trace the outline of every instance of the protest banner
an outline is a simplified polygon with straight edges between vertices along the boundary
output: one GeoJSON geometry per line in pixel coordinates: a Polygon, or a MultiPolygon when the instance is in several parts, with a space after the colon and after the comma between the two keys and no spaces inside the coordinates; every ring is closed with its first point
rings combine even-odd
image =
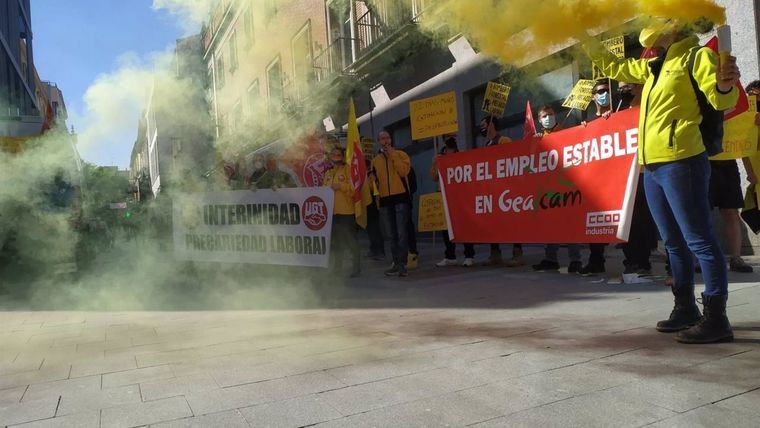
{"type": "Polygon", "coordinates": [[[487,87],[483,103],[482,110],[493,116],[502,117],[506,109],[508,98],[511,90],[511,86],[489,81],[487,87]]]}
{"type": "Polygon", "coordinates": [[[593,89],[595,85],[595,80],[587,80],[581,79],[576,84],[568,96],[563,103],[562,106],[570,109],[585,111],[593,99],[593,89]]]}
{"type": "Polygon", "coordinates": [[[189,195],[175,199],[173,212],[175,257],[180,260],[320,267],[327,267],[329,258],[334,194],[331,188],[320,187],[272,190],[218,192],[189,195]]]}
{"type": "Polygon", "coordinates": [[[710,158],[712,160],[726,160],[739,159],[754,156],[758,148],[758,128],[755,124],[756,110],[756,96],[748,96],[748,110],[724,121],[723,152],[710,158]]]}
{"type": "Polygon", "coordinates": [[[431,193],[420,195],[419,202],[418,227],[418,232],[434,232],[448,229],[444,213],[442,193],[438,192],[431,193]]]}
{"type": "Polygon", "coordinates": [[[518,142],[448,155],[437,159],[450,237],[456,242],[491,243],[495,242],[552,243],[609,243],[627,241],[639,170],[636,155],[638,140],[638,107],[612,115],[609,120],[592,122],[585,127],[580,126],[549,134],[541,138],[529,138],[518,142]]]}
{"type": "MultiPolygon", "coordinates": [[[[616,36],[601,42],[605,48],[619,59],[625,59],[625,40],[624,36],[616,36]]],[[[593,80],[601,79],[606,77],[601,69],[594,64],[593,66],[593,80]]]]}
{"type": "Polygon", "coordinates": [[[437,96],[413,101],[410,102],[410,116],[412,131],[412,140],[418,140],[435,137],[446,134],[458,132],[458,124],[456,98],[455,92],[451,91],[437,96]]]}

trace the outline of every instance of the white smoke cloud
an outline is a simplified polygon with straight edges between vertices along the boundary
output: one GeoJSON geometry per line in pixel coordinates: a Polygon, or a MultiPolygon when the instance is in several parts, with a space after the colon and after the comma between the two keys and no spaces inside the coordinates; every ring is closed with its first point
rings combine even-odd
{"type": "Polygon", "coordinates": [[[207,20],[210,8],[217,0],[153,0],[152,7],[155,10],[165,10],[177,17],[187,34],[195,33],[199,30],[202,23],[207,20]]]}

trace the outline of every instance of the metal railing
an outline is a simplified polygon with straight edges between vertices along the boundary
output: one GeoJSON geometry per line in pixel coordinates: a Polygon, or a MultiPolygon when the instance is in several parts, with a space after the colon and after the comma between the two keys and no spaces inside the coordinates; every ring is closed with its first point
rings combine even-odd
{"type": "Polygon", "coordinates": [[[313,67],[316,81],[321,82],[336,74],[345,73],[354,60],[353,58],[352,45],[355,40],[350,38],[343,37],[339,37],[319,53],[314,59],[313,67]]]}

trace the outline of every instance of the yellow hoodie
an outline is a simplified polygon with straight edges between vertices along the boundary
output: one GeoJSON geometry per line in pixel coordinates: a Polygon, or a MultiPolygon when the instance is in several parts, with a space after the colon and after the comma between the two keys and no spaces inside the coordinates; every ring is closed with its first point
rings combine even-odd
{"type": "Polygon", "coordinates": [[[372,169],[375,174],[377,185],[379,192],[381,206],[386,206],[398,203],[408,203],[410,197],[407,191],[406,184],[406,180],[411,168],[411,162],[409,157],[405,152],[398,150],[394,150],[393,155],[380,154],[375,157],[372,162],[372,169]]]}
{"type": "Polygon", "coordinates": [[[324,186],[330,187],[337,182],[340,186],[339,190],[335,190],[334,203],[334,215],[355,215],[355,209],[353,199],[354,192],[353,185],[350,180],[350,165],[345,164],[331,168],[325,173],[324,182],[324,186]]]}
{"type": "MultiPolygon", "coordinates": [[[[604,49],[599,49],[591,55],[593,62],[610,78],[631,83],[644,84],[639,125],[639,163],[644,165],[676,161],[697,155],[705,151],[699,127],[702,120],[701,112],[689,76],[688,63],[691,50],[699,47],[697,36],[690,36],[674,44],[668,49],[659,74],[651,65],[657,63],[657,59],[619,59],[604,49]]],[[[707,47],[698,50],[695,60],[693,75],[700,88],[711,105],[718,110],[727,110],[736,105],[738,98],[738,92],[735,88],[725,94],[718,91],[716,74],[718,55],[707,47]]]]}

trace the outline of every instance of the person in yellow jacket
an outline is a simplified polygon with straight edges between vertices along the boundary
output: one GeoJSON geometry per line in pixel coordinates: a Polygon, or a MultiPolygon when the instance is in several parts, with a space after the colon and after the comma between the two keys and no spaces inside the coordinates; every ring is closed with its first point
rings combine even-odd
{"type": "Polygon", "coordinates": [[[394,148],[390,134],[386,131],[381,131],[378,136],[381,153],[374,158],[372,163],[371,176],[375,183],[379,192],[380,218],[384,239],[389,242],[393,258],[393,266],[384,272],[386,276],[399,276],[404,277],[408,275],[406,267],[409,246],[407,226],[411,213],[411,196],[409,184],[407,179],[411,166],[410,158],[407,154],[394,148]]]}
{"type": "Polygon", "coordinates": [[[700,48],[698,38],[689,27],[662,19],[654,21],[651,27],[641,30],[640,41],[644,47],[655,49],[658,57],[649,59],[618,59],[599,45],[589,49],[593,61],[609,78],[644,85],[639,128],[639,163],[644,166],[645,192],[650,209],[669,254],[674,280],[673,290],[675,306],[669,319],[657,323],[657,330],[663,332],[678,332],[675,339],[683,343],[708,343],[733,340],[733,333],[726,314],[727,290],[727,272],[725,259],[712,227],[708,195],[710,168],[700,128],[702,116],[697,94],[691,82],[691,75],[708,103],[717,110],[728,110],[738,101],[738,91],[734,87],[740,76],[735,57],[721,64],[718,55],[707,48],[700,48]],[[703,294],[704,317],[699,313],[694,294],[694,267],[689,249],[695,254],[702,268],[705,290],[703,294]],[[689,70],[690,58],[694,58],[693,69],[689,70]]]}
{"type": "Polygon", "coordinates": [[[337,146],[330,153],[330,159],[334,166],[325,173],[324,185],[333,189],[335,193],[332,232],[332,251],[331,270],[336,275],[342,275],[343,259],[350,255],[352,264],[350,277],[354,278],[360,276],[360,255],[357,237],[357,228],[354,203],[353,199],[354,189],[350,179],[350,165],[345,163],[345,150],[337,146]]]}

